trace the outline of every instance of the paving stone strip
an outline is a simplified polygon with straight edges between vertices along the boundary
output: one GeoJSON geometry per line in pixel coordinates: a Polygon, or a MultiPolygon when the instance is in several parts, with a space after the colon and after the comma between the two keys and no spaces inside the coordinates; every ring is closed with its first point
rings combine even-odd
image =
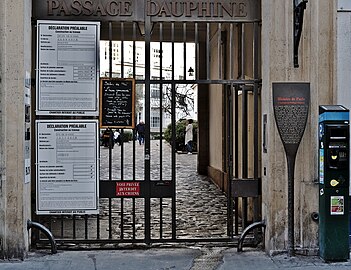
{"type": "Polygon", "coordinates": [[[216,247],[212,248],[203,248],[201,249],[202,253],[201,255],[195,258],[194,263],[191,269],[189,270],[213,270],[217,269],[218,266],[223,263],[222,258],[223,260],[223,252],[228,248],[222,247],[216,247]]]}

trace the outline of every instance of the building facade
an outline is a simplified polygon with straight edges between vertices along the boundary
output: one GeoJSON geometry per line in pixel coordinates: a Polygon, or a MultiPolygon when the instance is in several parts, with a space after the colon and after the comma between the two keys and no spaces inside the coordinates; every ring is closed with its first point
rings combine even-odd
{"type": "MultiPolygon", "coordinates": [[[[158,84],[152,84],[150,93],[151,103],[151,111],[150,126],[151,132],[158,132],[161,127],[164,131],[171,122],[171,108],[170,104],[171,94],[169,85],[162,85],[162,92],[158,84]],[[162,101],[162,114],[159,108],[162,101]]],[[[181,84],[177,86],[177,96],[179,100],[176,112],[176,120],[185,119],[192,119],[197,120],[197,87],[193,84],[181,84]]],[[[125,42],[124,57],[124,70],[125,74],[122,77],[121,70],[121,42],[112,42],[112,77],[119,78],[129,78],[133,77],[133,42],[125,42]]],[[[156,41],[151,44],[151,79],[157,80],[160,72],[160,59],[162,54],[163,69],[162,71],[164,78],[169,80],[172,76],[171,43],[165,43],[161,54],[159,45],[156,41]]],[[[137,41],[135,50],[136,54],[135,60],[136,68],[136,79],[145,80],[145,44],[137,41]]],[[[100,46],[100,77],[109,77],[109,41],[101,41],[100,46]]],[[[144,101],[145,91],[144,87],[138,87],[136,95],[136,110],[137,122],[145,120],[145,106],[144,101]]],[[[183,56],[175,58],[175,72],[174,76],[179,79],[184,79],[181,72],[185,69],[182,60],[183,56]]],[[[195,46],[193,43],[186,46],[189,46],[186,66],[195,66],[195,46]]],[[[183,55],[183,44],[177,43],[175,49],[183,55]]]]}

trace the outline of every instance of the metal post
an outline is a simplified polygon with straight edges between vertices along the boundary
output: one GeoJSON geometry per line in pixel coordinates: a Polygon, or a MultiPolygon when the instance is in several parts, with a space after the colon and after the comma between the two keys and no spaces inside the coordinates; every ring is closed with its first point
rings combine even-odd
{"type": "Polygon", "coordinates": [[[295,255],[294,244],[294,172],[296,155],[292,156],[287,155],[288,177],[288,256],[293,256],[295,255]]]}
{"type": "MultiPolygon", "coordinates": [[[[245,85],[242,85],[242,132],[242,138],[241,142],[242,146],[242,175],[241,175],[244,179],[248,177],[248,116],[247,112],[248,108],[248,99],[247,95],[248,95],[245,85]]],[[[241,76],[242,80],[245,80],[245,25],[246,24],[242,23],[240,28],[241,34],[241,76]]],[[[248,208],[247,198],[242,197],[242,225],[245,229],[247,222],[247,206],[248,208]]]]}
{"type": "MultiPolygon", "coordinates": [[[[234,99],[234,116],[235,114],[234,123],[234,150],[235,148],[234,157],[234,167],[233,174],[234,178],[238,178],[239,172],[239,150],[238,152],[239,146],[239,110],[238,94],[238,89],[237,85],[234,89],[234,94],[235,92],[234,99]]],[[[237,236],[238,232],[238,224],[239,226],[238,219],[239,218],[238,211],[238,198],[234,198],[235,218],[235,233],[237,236]]]]}
{"type": "Polygon", "coordinates": [[[210,39],[210,25],[208,22],[206,25],[206,58],[206,80],[210,80],[210,75],[211,71],[210,66],[210,59],[211,51],[210,53],[211,48],[210,39]]]}
{"type": "Polygon", "coordinates": [[[144,164],[145,170],[144,172],[147,189],[147,196],[145,199],[145,240],[148,245],[151,241],[151,224],[150,217],[151,213],[150,204],[151,189],[150,172],[150,114],[150,87],[151,65],[150,55],[151,49],[151,30],[152,28],[150,18],[145,13],[145,131],[144,154],[144,164]]]}
{"type": "Polygon", "coordinates": [[[171,156],[172,162],[172,188],[173,192],[172,201],[172,239],[176,239],[176,183],[176,129],[176,114],[175,116],[176,110],[175,108],[176,104],[176,100],[174,78],[175,74],[174,73],[175,53],[174,40],[174,23],[172,23],[171,26],[171,31],[172,53],[172,73],[171,96],[171,111],[172,133],[172,158],[171,156]]]}
{"type": "MultiPolygon", "coordinates": [[[[159,146],[160,166],[160,179],[162,182],[163,178],[163,126],[163,85],[161,82],[159,85],[159,92],[160,106],[159,110],[160,120],[160,130],[159,128],[160,136],[159,146]]],[[[159,79],[162,80],[163,72],[163,25],[161,22],[159,27],[160,51],[160,72],[159,79]]],[[[162,239],[163,235],[163,200],[164,199],[160,198],[160,239],[162,239]]]]}
{"type": "MultiPolygon", "coordinates": [[[[253,70],[254,80],[255,80],[253,92],[254,96],[254,174],[253,176],[255,180],[259,178],[259,107],[259,95],[258,90],[259,84],[258,86],[259,73],[258,69],[259,63],[259,50],[258,46],[259,46],[258,42],[259,38],[259,26],[257,22],[254,25],[253,48],[254,48],[253,55],[253,66],[254,64],[253,70]]],[[[254,222],[257,222],[259,219],[259,201],[258,197],[253,198],[254,204],[254,222]]],[[[257,238],[257,230],[254,230],[255,236],[257,238]]]]}
{"type": "MultiPolygon", "coordinates": [[[[110,20],[109,25],[109,77],[112,78],[112,23],[110,20]]],[[[111,182],[112,178],[112,146],[113,134],[110,134],[109,139],[109,179],[111,182]]],[[[109,239],[112,239],[112,200],[113,199],[109,198],[109,239]]]]}
{"type": "Polygon", "coordinates": [[[227,91],[227,144],[228,150],[227,165],[228,171],[227,194],[227,234],[231,239],[233,236],[233,201],[232,190],[233,168],[233,98],[232,91],[233,85],[227,85],[226,89],[227,91]]]}

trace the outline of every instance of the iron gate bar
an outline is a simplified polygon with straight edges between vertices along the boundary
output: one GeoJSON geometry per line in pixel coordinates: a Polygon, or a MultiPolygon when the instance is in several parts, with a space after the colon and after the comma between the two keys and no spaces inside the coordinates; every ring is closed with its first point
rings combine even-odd
{"type": "MultiPolygon", "coordinates": [[[[172,239],[176,239],[176,189],[176,142],[176,114],[175,116],[176,110],[176,97],[175,92],[176,90],[174,81],[175,77],[174,68],[172,68],[172,81],[173,81],[171,85],[171,112],[172,134],[172,158],[171,156],[172,163],[171,168],[172,166],[172,173],[171,171],[172,179],[173,196],[172,201],[172,222],[171,220],[172,226],[172,239]]],[[[175,59],[174,34],[175,36],[174,26],[174,22],[172,22],[171,25],[172,58],[172,67],[174,67],[175,59]]]]}
{"type": "MultiPolygon", "coordinates": [[[[234,160],[234,173],[233,177],[235,177],[235,178],[239,177],[239,150],[238,152],[239,146],[239,138],[238,134],[239,122],[239,110],[238,103],[239,105],[238,97],[239,93],[238,86],[234,86],[235,93],[234,98],[234,116],[235,114],[234,121],[234,145],[235,149],[234,160]]],[[[234,201],[235,205],[234,204],[235,210],[235,235],[239,235],[239,226],[238,221],[239,217],[238,210],[238,205],[239,199],[235,197],[234,201]]]]}
{"type": "Polygon", "coordinates": [[[124,22],[120,22],[120,27],[121,43],[121,78],[125,78],[124,69],[124,22]]]}
{"type": "Polygon", "coordinates": [[[150,57],[151,49],[150,45],[151,41],[151,33],[152,27],[150,17],[146,16],[145,12],[145,127],[144,150],[144,168],[145,180],[147,184],[147,189],[148,198],[145,199],[145,240],[148,245],[151,240],[151,223],[150,199],[150,192],[151,190],[149,186],[150,182],[150,93],[151,63],[150,57]]]}
{"type": "Polygon", "coordinates": [[[218,56],[217,54],[218,61],[218,65],[217,63],[218,69],[218,75],[219,79],[223,79],[222,68],[223,62],[222,64],[223,59],[222,52],[221,47],[222,49],[222,34],[221,36],[222,27],[221,23],[218,23],[217,28],[218,33],[217,36],[217,48],[218,56]]]}
{"type": "MultiPolygon", "coordinates": [[[[222,124],[224,135],[222,135],[223,139],[222,148],[222,171],[228,173],[229,169],[228,168],[228,151],[229,147],[228,142],[228,138],[225,137],[229,134],[228,119],[228,115],[227,111],[229,110],[228,102],[229,98],[229,94],[231,85],[222,85],[222,92],[223,90],[222,99],[222,115],[223,121],[222,119],[222,124]]],[[[221,30],[220,35],[220,42],[221,46],[220,46],[222,58],[223,63],[220,65],[224,67],[220,69],[224,77],[220,76],[220,79],[227,79],[228,75],[228,61],[227,40],[227,30],[221,30]]],[[[229,194],[228,190],[230,190],[227,184],[227,193],[229,194]]],[[[227,213],[229,210],[227,208],[227,213]]],[[[228,178],[227,181],[228,183],[228,178]]]]}
{"type": "Polygon", "coordinates": [[[227,203],[228,207],[227,212],[227,233],[228,237],[233,238],[233,201],[232,194],[231,190],[232,190],[233,167],[233,94],[232,89],[233,91],[233,85],[226,85],[226,91],[228,92],[227,99],[227,147],[229,148],[227,160],[228,175],[227,188],[228,192],[227,193],[227,203]]]}
{"type": "MultiPolygon", "coordinates": [[[[133,21],[133,64],[132,62],[133,68],[133,78],[136,78],[136,31],[137,23],[133,21]]],[[[133,169],[132,173],[133,179],[136,179],[136,140],[135,142],[136,134],[136,129],[133,129],[132,134],[133,138],[132,140],[133,148],[133,152],[132,165],[133,169]]],[[[135,198],[133,198],[132,201],[132,239],[135,240],[136,238],[136,205],[135,198]]]]}
{"type": "MultiPolygon", "coordinates": [[[[159,141],[160,163],[160,179],[162,182],[163,178],[163,164],[162,160],[163,156],[163,104],[163,85],[161,82],[159,85],[160,92],[159,90],[160,108],[159,107],[160,122],[160,127],[159,131],[160,137],[159,141]]],[[[159,41],[160,51],[160,72],[159,79],[162,79],[163,75],[162,71],[163,69],[163,25],[161,22],[159,25],[159,37],[160,43],[159,41]]],[[[160,198],[160,237],[158,238],[162,239],[163,237],[163,200],[164,199],[160,198]]]]}
{"type": "MultiPolygon", "coordinates": [[[[244,178],[248,178],[248,132],[247,134],[248,128],[248,119],[247,110],[248,104],[247,95],[247,91],[244,90],[242,93],[242,130],[243,130],[241,143],[242,151],[242,177],[244,178]]],[[[247,199],[246,197],[242,197],[242,227],[245,228],[247,223],[248,214],[247,210],[248,204],[247,199]]],[[[243,85],[241,89],[245,89],[245,85],[243,85]]]]}
{"type": "Polygon", "coordinates": [[[112,23],[111,20],[108,24],[108,30],[109,46],[109,77],[112,78],[112,70],[113,72],[112,65],[112,37],[113,39],[112,34],[113,36],[112,29],[112,23]]]}
{"type": "MultiPolygon", "coordinates": [[[[233,25],[234,24],[230,23],[229,44],[229,79],[233,79],[234,75],[233,62],[233,58],[232,54],[234,50],[233,47],[234,40],[233,39],[233,25]]],[[[231,86],[232,88],[232,83],[231,86]]]]}
{"type": "Polygon", "coordinates": [[[84,220],[85,218],[85,239],[88,239],[88,215],[85,215],[84,220]]]}
{"type": "Polygon", "coordinates": [[[73,219],[73,230],[72,228],[73,232],[73,239],[76,239],[76,217],[74,214],[73,219]]]}
{"type": "MultiPolygon", "coordinates": [[[[241,142],[242,152],[242,167],[241,165],[242,170],[241,174],[243,179],[248,177],[248,116],[247,112],[248,108],[247,91],[245,91],[245,85],[242,85],[242,138],[241,142]]],[[[246,60],[245,56],[246,52],[245,47],[245,24],[241,23],[240,25],[241,37],[240,35],[241,41],[241,77],[244,81],[245,77],[245,66],[246,60]]],[[[247,212],[248,202],[246,197],[242,197],[242,227],[244,228],[246,227],[248,214],[247,212]]]]}
{"type": "MultiPolygon", "coordinates": [[[[125,78],[124,73],[124,50],[125,45],[124,42],[124,24],[125,23],[121,22],[120,30],[121,36],[121,78],[125,78]]],[[[121,181],[125,180],[124,179],[124,145],[123,141],[124,135],[124,130],[123,127],[120,131],[121,141],[121,156],[120,160],[121,164],[121,181]]],[[[122,198],[122,202],[123,204],[123,200],[122,198]]]]}
{"type": "MultiPolygon", "coordinates": [[[[124,22],[121,22],[120,33],[121,31],[121,78],[125,78],[124,65],[124,44],[124,22]]],[[[121,169],[120,167],[121,173],[121,181],[125,180],[124,179],[124,144],[123,140],[124,136],[124,131],[123,127],[120,131],[121,141],[121,160],[120,158],[121,165],[121,169]]],[[[123,241],[124,237],[124,198],[120,198],[121,206],[121,216],[120,233],[120,237],[123,241]]]]}
{"type": "Polygon", "coordinates": [[[100,215],[98,214],[97,213],[96,218],[97,219],[96,224],[97,228],[96,229],[97,236],[95,237],[98,239],[100,239],[100,215]]]}
{"type": "MultiPolygon", "coordinates": [[[[160,80],[150,79],[150,83],[153,84],[161,83],[164,84],[170,84],[173,82],[176,84],[227,84],[240,85],[238,86],[245,85],[253,85],[256,83],[260,84],[263,81],[260,79],[255,80],[253,79],[242,79],[244,80],[239,79],[234,81],[229,79],[223,80],[213,79],[215,80],[175,80],[164,79],[160,80]]],[[[145,80],[135,80],[136,84],[146,84],[145,80]]],[[[252,91],[252,89],[245,89],[245,91],[252,91]]]]}
{"type": "MultiPolygon", "coordinates": [[[[259,86],[257,82],[254,83],[254,143],[254,172],[253,179],[259,179],[259,95],[259,86]]],[[[259,43],[259,26],[257,22],[254,23],[253,40],[253,60],[254,64],[253,69],[253,76],[256,81],[259,79],[259,72],[258,68],[259,60],[259,53],[258,49],[259,43]]],[[[254,197],[254,222],[258,222],[259,218],[259,199],[254,197]]],[[[255,230],[255,236],[257,236],[257,230],[255,230]]],[[[260,187],[261,190],[261,184],[260,187]]]]}
{"type": "Polygon", "coordinates": [[[186,24],[187,23],[183,22],[183,78],[186,79],[187,79],[186,66],[186,54],[187,56],[186,49],[187,49],[186,46],[186,24]]]}
{"type": "Polygon", "coordinates": [[[123,240],[124,238],[124,198],[122,198],[120,199],[121,205],[121,216],[120,231],[120,239],[123,240]]]}
{"type": "Polygon", "coordinates": [[[61,223],[61,236],[63,239],[64,233],[63,227],[65,226],[63,226],[64,222],[63,218],[65,217],[63,216],[60,217],[61,221],[60,219],[61,223]]]}
{"type": "Polygon", "coordinates": [[[194,31],[195,37],[195,69],[194,71],[195,79],[199,79],[199,46],[198,29],[198,23],[195,23],[195,27],[194,31]]]}
{"type": "MultiPolygon", "coordinates": [[[[111,80],[113,71],[112,66],[112,41],[113,35],[112,22],[109,22],[109,77],[111,80]]],[[[110,133],[109,148],[109,179],[111,182],[112,178],[112,144],[111,139],[112,141],[111,134],[110,133]]],[[[109,239],[112,239],[112,201],[110,197],[109,200],[109,239]]]]}
{"type": "MultiPolygon", "coordinates": [[[[72,244],[77,245],[77,247],[74,247],[79,249],[79,245],[94,244],[106,244],[104,245],[113,244],[118,245],[122,243],[124,244],[145,244],[150,245],[150,244],[175,243],[225,243],[237,245],[240,236],[234,236],[231,238],[227,237],[219,238],[186,238],[164,239],[151,239],[149,244],[146,243],[144,239],[124,239],[123,242],[117,239],[99,239],[101,240],[95,239],[72,239],[68,240],[64,239],[59,239],[55,238],[58,247],[56,248],[60,249],[60,246],[68,246],[72,244]]],[[[46,238],[40,241],[41,244],[49,244],[49,242],[46,238]]],[[[246,237],[247,239],[254,240],[254,237],[246,237]]],[[[103,248],[102,246],[98,248],[103,248]]],[[[86,247],[83,248],[86,249],[86,247]]]]}
{"type": "Polygon", "coordinates": [[[208,22],[206,25],[206,72],[206,79],[209,80],[210,80],[210,61],[211,57],[210,50],[210,25],[208,22]]]}
{"type": "Polygon", "coordinates": [[[132,66],[133,74],[133,78],[136,78],[136,29],[137,25],[136,24],[138,23],[134,22],[133,23],[133,28],[132,32],[133,31],[132,35],[133,45],[133,61],[132,66]]]}

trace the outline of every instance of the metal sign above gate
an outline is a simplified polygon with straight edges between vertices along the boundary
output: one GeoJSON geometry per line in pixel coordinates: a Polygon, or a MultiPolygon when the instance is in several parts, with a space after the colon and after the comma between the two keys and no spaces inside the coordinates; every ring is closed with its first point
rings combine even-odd
{"type": "Polygon", "coordinates": [[[130,21],[143,21],[146,16],[150,17],[151,21],[181,21],[202,22],[227,21],[234,22],[260,20],[260,1],[252,0],[226,0],[222,1],[214,0],[194,0],[190,1],[170,0],[140,0],[138,1],[128,0],[49,0],[45,1],[41,0],[33,0],[33,16],[37,19],[43,19],[56,20],[61,19],[68,20],[88,20],[111,21],[117,20],[130,21]]]}

